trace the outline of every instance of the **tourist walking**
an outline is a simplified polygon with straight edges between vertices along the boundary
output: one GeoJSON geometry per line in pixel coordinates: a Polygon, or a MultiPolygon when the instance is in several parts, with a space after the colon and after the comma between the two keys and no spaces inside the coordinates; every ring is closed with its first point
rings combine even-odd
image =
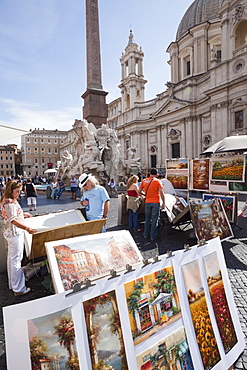
{"type": "Polygon", "coordinates": [[[158,238],[158,220],[160,209],[160,207],[164,208],[165,204],[165,200],[162,185],[159,179],[156,178],[157,174],[157,169],[151,169],[150,176],[142,180],[139,190],[139,194],[144,195],[145,197],[145,217],[144,230],[143,234],[144,238],[148,238],[150,233],[151,242],[158,238]],[[162,201],[162,206],[160,206],[160,197],[162,201]]]}
{"type": "Polygon", "coordinates": [[[21,266],[21,262],[23,257],[24,243],[24,230],[33,235],[37,230],[25,226],[24,222],[24,218],[28,218],[32,216],[28,213],[23,213],[22,209],[18,201],[19,196],[22,190],[22,185],[20,181],[11,180],[7,184],[2,198],[1,199],[1,211],[4,223],[4,229],[3,233],[8,245],[7,268],[9,287],[14,293],[17,296],[23,295],[29,293],[31,289],[26,287],[25,282],[25,276],[21,266]]]}
{"type": "Polygon", "coordinates": [[[35,186],[32,182],[32,179],[30,178],[28,178],[27,181],[24,186],[24,192],[27,199],[27,204],[29,208],[30,211],[32,211],[34,209],[35,212],[37,208],[37,191],[35,186]],[[33,206],[33,209],[32,208],[33,206]]]}
{"type": "MultiPolygon", "coordinates": [[[[105,188],[101,186],[96,178],[90,174],[83,173],[79,178],[79,185],[82,191],[81,202],[80,202],[83,207],[85,207],[87,220],[95,220],[104,218],[106,219],[109,211],[110,203],[110,199],[108,194],[105,188]]],[[[105,232],[106,230],[105,224],[101,231],[101,232],[105,232]]]]}
{"type": "Polygon", "coordinates": [[[129,229],[133,229],[138,232],[143,231],[139,226],[139,211],[141,203],[141,198],[139,195],[139,188],[137,184],[139,180],[138,176],[134,175],[132,175],[129,179],[127,183],[126,190],[127,188],[127,203],[126,207],[128,211],[128,227],[129,229]]]}

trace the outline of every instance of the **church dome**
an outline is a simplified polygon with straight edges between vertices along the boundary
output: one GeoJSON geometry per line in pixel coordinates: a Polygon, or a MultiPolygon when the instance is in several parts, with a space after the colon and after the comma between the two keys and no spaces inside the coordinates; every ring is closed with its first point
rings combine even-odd
{"type": "Polygon", "coordinates": [[[185,13],[179,25],[176,36],[176,41],[178,41],[181,37],[187,33],[189,29],[201,23],[217,18],[217,13],[221,6],[222,0],[195,0],[189,7],[185,13]]]}

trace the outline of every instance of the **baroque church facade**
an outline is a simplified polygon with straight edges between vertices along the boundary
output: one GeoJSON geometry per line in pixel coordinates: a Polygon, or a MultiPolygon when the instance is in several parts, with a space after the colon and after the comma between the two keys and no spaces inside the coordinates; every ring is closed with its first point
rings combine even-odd
{"type": "Polygon", "coordinates": [[[123,157],[129,148],[134,148],[137,157],[141,158],[142,168],[157,167],[164,168],[166,159],[180,157],[196,158],[211,145],[227,136],[239,134],[247,134],[247,0],[195,0],[185,13],[178,27],[175,41],[171,42],[167,49],[170,56],[171,81],[166,83],[166,90],[158,95],[153,100],[145,101],[144,97],[146,81],[143,74],[143,62],[144,54],[142,50],[134,41],[132,31],[130,32],[129,41],[120,59],[121,67],[121,81],[119,87],[121,91],[121,97],[108,104],[108,125],[116,130],[121,146],[123,157]]]}

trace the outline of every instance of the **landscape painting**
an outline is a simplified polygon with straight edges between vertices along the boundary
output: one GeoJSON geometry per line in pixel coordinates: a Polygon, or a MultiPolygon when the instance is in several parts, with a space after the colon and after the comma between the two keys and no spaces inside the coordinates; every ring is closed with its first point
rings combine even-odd
{"type": "Polygon", "coordinates": [[[211,165],[212,171],[211,176],[212,180],[238,181],[240,182],[243,181],[244,183],[245,175],[245,157],[243,156],[240,156],[236,157],[220,157],[211,159],[211,165]]]}
{"type": "Polygon", "coordinates": [[[159,370],[164,369],[194,370],[192,359],[185,332],[185,328],[182,327],[172,333],[168,336],[137,356],[137,360],[138,370],[155,369],[159,370]]]}
{"type": "Polygon", "coordinates": [[[125,350],[118,307],[116,299],[115,291],[111,291],[107,293],[93,298],[83,302],[89,345],[91,357],[92,367],[93,370],[105,369],[118,370],[129,370],[125,350]]]}
{"type": "Polygon", "coordinates": [[[181,318],[181,310],[174,274],[172,265],[168,267],[144,276],[135,280],[129,282],[124,285],[132,336],[135,345],[136,345],[150,337],[154,334],[181,318]]]}
{"type": "Polygon", "coordinates": [[[188,158],[178,158],[176,159],[170,159],[166,161],[166,169],[169,170],[187,170],[188,172],[189,162],[188,158]]]}
{"type": "Polygon", "coordinates": [[[192,160],[192,189],[195,190],[203,190],[205,191],[209,189],[209,163],[210,163],[209,159],[196,159],[192,160]]]}
{"type": "Polygon", "coordinates": [[[168,174],[167,172],[167,178],[172,184],[175,189],[188,189],[188,176],[184,175],[179,175],[170,173],[168,174]]]}
{"type": "Polygon", "coordinates": [[[75,332],[70,308],[30,320],[28,320],[28,329],[29,343],[31,366],[32,370],[43,369],[53,369],[66,370],[71,369],[71,370],[80,368],[76,347],[75,332]]]}
{"type": "Polygon", "coordinates": [[[105,233],[76,237],[48,243],[45,244],[55,291],[58,293],[71,289],[76,282],[80,282],[84,283],[87,279],[96,279],[110,274],[110,270],[113,269],[116,271],[125,270],[126,264],[133,265],[140,263],[142,260],[142,256],[135,243],[129,231],[123,230],[121,231],[109,232],[105,233]]]}
{"type": "Polygon", "coordinates": [[[217,253],[213,252],[208,255],[204,256],[203,259],[207,276],[207,281],[210,295],[215,316],[217,324],[223,345],[226,354],[234,347],[237,342],[237,337],[231,315],[225,291],[224,285],[218,260],[217,253]]]}
{"type": "Polygon", "coordinates": [[[191,213],[191,217],[195,231],[198,241],[203,240],[207,241],[208,240],[215,238],[219,236],[222,241],[234,235],[230,226],[229,221],[226,215],[220,199],[218,198],[214,198],[201,202],[189,202],[191,213]]]}
{"type": "Polygon", "coordinates": [[[182,265],[182,271],[186,290],[189,304],[190,311],[195,332],[197,342],[201,356],[203,364],[205,370],[209,370],[213,368],[221,359],[218,347],[213,328],[208,309],[208,307],[202,282],[201,273],[199,267],[198,261],[195,260],[186,264],[182,265]]]}

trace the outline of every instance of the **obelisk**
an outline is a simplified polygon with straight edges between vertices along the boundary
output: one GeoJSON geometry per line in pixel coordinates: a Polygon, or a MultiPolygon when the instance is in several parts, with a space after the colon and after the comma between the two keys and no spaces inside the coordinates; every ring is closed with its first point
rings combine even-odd
{"type": "Polygon", "coordinates": [[[86,40],[87,62],[87,91],[81,96],[84,100],[83,113],[83,118],[92,123],[98,128],[103,124],[107,124],[108,110],[105,98],[107,94],[103,89],[102,85],[101,70],[100,40],[99,29],[98,6],[98,0],[86,0],[86,40]]]}

